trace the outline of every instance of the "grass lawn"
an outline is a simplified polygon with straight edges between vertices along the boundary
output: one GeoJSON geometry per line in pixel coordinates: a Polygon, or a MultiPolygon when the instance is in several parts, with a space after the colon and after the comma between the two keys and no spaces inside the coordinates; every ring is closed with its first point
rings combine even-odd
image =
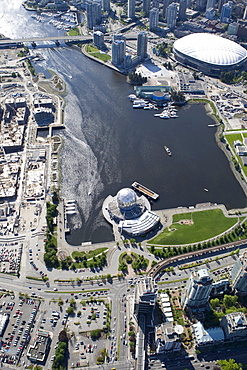
{"type": "Polygon", "coordinates": [[[230,135],[225,135],[225,137],[229,144],[234,150],[235,152],[234,141],[239,140],[242,142],[243,138],[242,140],[242,135],[240,134],[228,134],[230,135]]]}
{"type": "Polygon", "coordinates": [[[85,48],[86,52],[90,53],[93,52],[98,52],[99,49],[96,47],[92,45],[86,45],[85,48]]]}
{"type": "Polygon", "coordinates": [[[95,57],[103,61],[104,62],[105,62],[111,59],[110,55],[104,54],[105,53],[95,52],[91,52],[90,54],[95,57]]]}
{"type": "Polygon", "coordinates": [[[237,222],[238,218],[236,217],[232,218],[228,218],[224,216],[223,212],[219,209],[203,211],[180,214],[173,215],[173,224],[168,228],[167,228],[157,236],[153,239],[147,244],[176,245],[194,243],[202,241],[218,235],[223,232],[227,230],[237,222]],[[190,220],[194,221],[192,225],[180,224],[177,222],[181,220],[190,220]],[[172,231],[170,230],[175,229],[172,231]]]}
{"type": "Polygon", "coordinates": [[[245,137],[247,137],[247,132],[244,132],[243,135],[245,137]]]}
{"type": "Polygon", "coordinates": [[[69,31],[69,35],[71,36],[75,36],[80,35],[79,30],[76,26],[75,28],[74,28],[70,30],[69,31]]]}
{"type": "Polygon", "coordinates": [[[93,258],[93,257],[98,255],[102,253],[108,249],[109,248],[103,247],[101,248],[99,248],[95,250],[89,251],[88,253],[84,252],[82,252],[74,251],[72,254],[73,259],[77,258],[75,257],[79,257],[86,256],[87,258],[88,259],[93,258]]]}

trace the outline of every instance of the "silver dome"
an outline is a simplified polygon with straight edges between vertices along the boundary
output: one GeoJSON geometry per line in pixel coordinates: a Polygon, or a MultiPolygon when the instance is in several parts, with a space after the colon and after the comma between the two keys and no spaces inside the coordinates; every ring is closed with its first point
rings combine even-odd
{"type": "Polygon", "coordinates": [[[195,33],[183,37],[175,41],[173,46],[174,50],[184,55],[209,64],[211,65],[224,66],[231,66],[239,63],[244,61],[247,57],[247,51],[241,46],[237,43],[219,36],[213,34],[203,33],[195,33]]]}
{"type": "Polygon", "coordinates": [[[137,199],[136,193],[132,189],[128,188],[122,188],[117,194],[117,202],[120,209],[125,210],[129,210],[133,208],[136,205],[137,199]]]}

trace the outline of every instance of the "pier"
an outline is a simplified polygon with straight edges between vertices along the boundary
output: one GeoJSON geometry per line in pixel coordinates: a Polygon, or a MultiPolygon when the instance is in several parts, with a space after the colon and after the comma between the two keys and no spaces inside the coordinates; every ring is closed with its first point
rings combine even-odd
{"type": "Polygon", "coordinates": [[[142,185],[137,182],[133,182],[135,183],[132,183],[132,188],[136,190],[145,195],[154,200],[157,200],[159,198],[159,194],[156,193],[146,187],[142,185]]]}

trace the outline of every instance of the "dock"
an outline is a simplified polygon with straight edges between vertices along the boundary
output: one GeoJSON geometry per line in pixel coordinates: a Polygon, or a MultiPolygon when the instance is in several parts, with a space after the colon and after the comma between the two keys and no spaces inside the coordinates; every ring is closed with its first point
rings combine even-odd
{"type": "Polygon", "coordinates": [[[136,190],[150,198],[154,200],[157,200],[159,198],[159,194],[156,193],[144,186],[137,182],[133,182],[132,184],[132,188],[136,190]]]}

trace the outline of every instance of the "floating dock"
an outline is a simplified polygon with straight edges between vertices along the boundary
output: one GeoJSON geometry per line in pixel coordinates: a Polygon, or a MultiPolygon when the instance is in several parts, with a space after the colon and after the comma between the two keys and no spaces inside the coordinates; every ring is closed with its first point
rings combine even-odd
{"type": "Polygon", "coordinates": [[[132,188],[136,190],[145,195],[154,200],[157,200],[159,198],[159,194],[156,193],[144,186],[137,182],[133,182],[135,183],[132,183],[132,188]]]}

